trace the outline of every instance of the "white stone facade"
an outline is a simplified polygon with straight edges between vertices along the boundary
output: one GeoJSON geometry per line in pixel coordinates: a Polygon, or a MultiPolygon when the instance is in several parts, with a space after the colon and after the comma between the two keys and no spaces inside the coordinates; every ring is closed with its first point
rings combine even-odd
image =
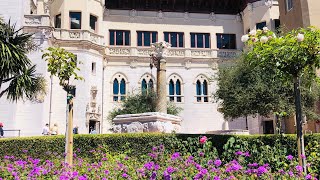
{"type": "MultiPolygon", "coordinates": [[[[208,93],[212,94],[218,88],[213,77],[217,73],[219,65],[230,62],[243,48],[240,38],[248,28],[254,29],[255,24],[264,21],[273,29],[273,20],[279,18],[277,5],[268,7],[263,1],[254,3],[245,9],[241,15],[186,13],[105,9],[103,0],[40,0],[36,1],[22,0],[1,0],[0,5],[0,12],[7,20],[16,21],[19,27],[24,27],[25,31],[35,33],[35,40],[40,44],[42,49],[52,46],[60,46],[76,54],[81,62],[79,66],[81,70],[80,75],[84,77],[85,81],[73,82],[77,89],[74,104],[74,125],[79,127],[79,132],[83,134],[89,133],[90,120],[97,122],[97,131],[101,133],[110,133],[111,126],[107,118],[108,112],[120,104],[113,101],[113,79],[119,75],[126,80],[126,94],[139,90],[142,78],[148,76],[155,80],[156,69],[150,70],[150,47],[137,47],[137,31],[156,31],[158,41],[164,41],[164,32],[184,32],[184,48],[171,48],[167,60],[167,79],[168,85],[171,78],[179,79],[181,83],[182,101],[175,103],[184,109],[180,115],[182,119],[181,133],[203,133],[210,131],[226,129],[224,117],[218,110],[218,104],[209,96],[209,102],[197,102],[196,95],[196,83],[198,79],[206,79],[208,83],[208,93]],[[109,30],[130,30],[130,46],[110,46],[109,30]],[[217,48],[217,33],[236,34],[236,49],[228,50],[217,48]],[[210,48],[191,48],[190,33],[210,33],[210,48]],[[82,12],[82,30],[70,30],[69,19],[69,12],[82,12]],[[98,17],[96,31],[92,31],[89,26],[89,16],[92,14],[98,17]],[[62,18],[61,28],[54,28],[55,18],[60,13],[62,18]],[[95,71],[92,70],[92,63],[95,63],[95,71]]],[[[37,70],[48,79],[48,92],[43,101],[38,103],[24,102],[10,103],[4,99],[0,99],[0,122],[4,123],[6,129],[20,129],[22,136],[40,135],[44,125],[50,121],[51,125],[57,123],[61,134],[65,133],[66,117],[66,94],[59,85],[57,78],[52,78],[52,89],[50,76],[46,70],[46,63],[41,58],[42,51],[32,53],[29,57],[37,66],[37,70]]],[[[250,133],[262,133],[260,121],[252,120],[249,126],[250,133]]],[[[245,129],[244,119],[239,119],[228,124],[234,129],[245,129]]],[[[7,136],[17,136],[13,133],[7,136]]]]}

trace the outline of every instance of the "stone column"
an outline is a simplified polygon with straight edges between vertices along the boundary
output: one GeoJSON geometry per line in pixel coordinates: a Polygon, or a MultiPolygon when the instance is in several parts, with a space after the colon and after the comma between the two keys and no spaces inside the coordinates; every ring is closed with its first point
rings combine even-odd
{"type": "Polygon", "coordinates": [[[157,96],[156,107],[156,111],[159,112],[167,114],[167,100],[166,81],[166,60],[163,58],[162,58],[158,61],[157,70],[157,96]]]}

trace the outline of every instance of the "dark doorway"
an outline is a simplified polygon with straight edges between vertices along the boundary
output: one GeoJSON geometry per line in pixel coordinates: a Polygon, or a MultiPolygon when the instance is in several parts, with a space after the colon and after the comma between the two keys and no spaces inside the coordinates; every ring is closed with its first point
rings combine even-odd
{"type": "Polygon", "coordinates": [[[100,122],[98,121],[90,120],[89,123],[89,133],[92,134],[100,134],[100,122]]]}
{"type": "Polygon", "coordinates": [[[268,121],[264,121],[263,123],[263,126],[264,134],[274,134],[274,124],[272,120],[268,121]]]}

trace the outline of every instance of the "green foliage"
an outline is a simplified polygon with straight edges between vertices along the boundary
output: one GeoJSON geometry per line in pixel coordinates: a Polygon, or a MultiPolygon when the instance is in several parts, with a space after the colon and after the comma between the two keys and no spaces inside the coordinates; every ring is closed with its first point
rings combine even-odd
{"type": "Polygon", "coordinates": [[[0,20],[0,60],[1,58],[0,67],[0,98],[5,95],[8,100],[15,101],[22,99],[34,100],[41,96],[46,94],[46,84],[45,79],[41,75],[36,73],[36,66],[31,64],[31,60],[27,57],[27,53],[36,49],[37,45],[32,41],[32,34],[21,33],[21,29],[16,30],[15,26],[10,24],[10,20],[8,24],[0,20]],[[1,86],[4,84],[8,84],[5,89],[1,91],[1,86]]]}
{"type": "MultiPolygon", "coordinates": [[[[181,134],[121,134],[99,135],[76,135],[74,138],[74,149],[80,157],[87,158],[93,158],[91,151],[96,149],[101,146],[105,147],[110,154],[124,154],[133,157],[138,157],[143,156],[149,153],[152,147],[162,145],[166,147],[165,152],[170,153],[179,152],[183,155],[195,155],[205,151],[206,159],[214,158],[219,156],[222,160],[227,161],[238,157],[234,153],[238,151],[244,152],[248,151],[251,155],[246,161],[257,162],[269,163],[274,168],[284,166],[284,158],[290,154],[297,157],[296,144],[296,139],[294,135],[278,136],[273,135],[263,136],[240,136],[218,135],[207,135],[208,139],[207,144],[204,146],[199,143],[199,135],[181,134]]],[[[11,139],[0,139],[0,147],[2,148],[0,156],[11,155],[18,157],[24,156],[23,150],[29,150],[28,154],[34,158],[53,159],[58,155],[62,155],[64,151],[64,136],[45,136],[43,137],[13,138],[11,139]]],[[[319,167],[315,166],[319,161],[319,155],[320,134],[315,134],[304,137],[306,144],[310,144],[306,148],[306,154],[308,158],[308,163],[312,163],[314,172],[319,171],[319,167]]]]}
{"type": "Polygon", "coordinates": [[[70,78],[72,77],[76,80],[83,80],[83,77],[79,76],[76,71],[80,71],[80,70],[77,66],[78,63],[77,56],[74,54],[65,50],[65,49],[58,47],[57,48],[53,47],[49,47],[44,53],[41,57],[46,60],[48,64],[48,71],[51,75],[56,76],[58,77],[60,81],[60,85],[64,87],[64,86],[69,85],[70,78]]]}
{"type": "Polygon", "coordinates": [[[303,74],[309,74],[307,75],[315,77],[315,70],[320,67],[320,30],[313,27],[308,27],[310,28],[294,30],[278,38],[274,37],[273,33],[270,31],[264,31],[260,30],[255,34],[250,35],[250,38],[247,44],[250,50],[247,53],[250,63],[258,65],[265,67],[271,67],[279,70],[279,75],[284,75],[299,76],[303,74]],[[266,37],[269,39],[265,42],[261,41],[261,37],[266,37]]]}
{"type": "MultiPolygon", "coordinates": [[[[111,111],[109,113],[108,118],[110,121],[114,119],[117,115],[130,114],[136,114],[150,112],[156,112],[156,93],[152,92],[148,92],[148,93],[144,92],[140,92],[135,94],[131,94],[124,99],[121,104],[120,107],[115,108],[111,111]]],[[[167,111],[168,114],[177,115],[181,112],[182,108],[176,106],[174,103],[168,102],[167,111]]]]}
{"type": "MultiPolygon", "coordinates": [[[[248,56],[244,55],[243,58],[230,67],[220,69],[219,73],[217,77],[219,87],[214,96],[218,102],[221,102],[222,110],[221,110],[225,117],[230,118],[236,118],[251,115],[259,114],[265,116],[271,115],[269,113],[274,113],[281,117],[292,115],[294,111],[294,90],[291,82],[286,79],[283,79],[277,75],[277,70],[272,68],[259,66],[249,63],[248,56]]],[[[314,103],[319,100],[320,94],[319,83],[309,81],[310,77],[307,74],[302,77],[301,89],[303,108],[309,119],[315,119],[319,116],[315,112],[314,103]]]]}

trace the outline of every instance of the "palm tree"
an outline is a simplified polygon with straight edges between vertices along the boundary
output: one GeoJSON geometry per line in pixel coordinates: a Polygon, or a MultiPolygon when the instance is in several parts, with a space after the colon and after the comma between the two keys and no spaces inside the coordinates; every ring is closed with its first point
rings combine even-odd
{"type": "Polygon", "coordinates": [[[36,66],[31,64],[31,60],[27,57],[27,53],[34,50],[37,46],[32,40],[32,34],[21,33],[22,29],[15,30],[15,25],[11,25],[10,22],[6,23],[0,18],[0,98],[6,95],[6,98],[11,101],[16,101],[22,99],[35,100],[40,95],[44,95],[46,90],[46,81],[41,75],[36,73],[36,66]]]}

